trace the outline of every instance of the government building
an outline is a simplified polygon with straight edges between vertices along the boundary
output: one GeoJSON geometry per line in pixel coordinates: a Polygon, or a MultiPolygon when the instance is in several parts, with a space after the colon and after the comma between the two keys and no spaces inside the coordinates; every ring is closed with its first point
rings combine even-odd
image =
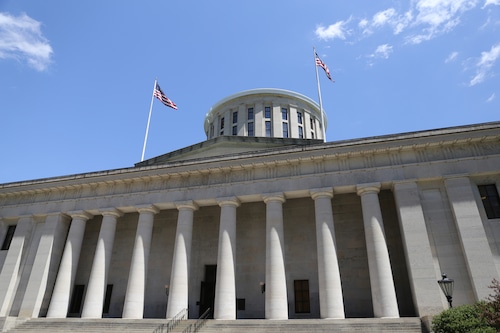
{"type": "Polygon", "coordinates": [[[30,318],[171,318],[187,310],[190,318],[197,318],[208,309],[211,318],[222,320],[262,319],[266,320],[430,317],[449,307],[438,283],[443,273],[454,280],[453,305],[470,304],[489,296],[492,279],[500,279],[500,122],[488,123],[356,139],[324,142],[327,117],[316,102],[300,93],[279,89],[254,89],[234,94],[216,103],[206,115],[203,126],[208,140],[119,169],[0,184],[0,324],[30,318]]]}

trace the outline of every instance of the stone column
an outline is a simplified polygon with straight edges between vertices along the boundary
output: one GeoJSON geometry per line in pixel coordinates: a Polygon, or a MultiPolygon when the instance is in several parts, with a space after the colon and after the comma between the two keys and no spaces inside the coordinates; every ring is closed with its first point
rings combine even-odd
{"type": "Polygon", "coordinates": [[[172,318],[181,311],[188,308],[188,289],[189,275],[192,235],[194,212],[199,207],[192,201],[185,202],[176,204],[179,211],[177,225],[176,235],[172,265],[167,312],[167,318],[172,318]]]}
{"type": "Polygon", "coordinates": [[[214,314],[214,319],[236,320],[236,294],[235,271],[236,239],[236,210],[239,205],[239,200],[233,196],[232,198],[219,199],[219,204],[221,208],[218,250],[217,271],[215,291],[214,314]]]}
{"type": "Polygon", "coordinates": [[[458,177],[456,178],[450,178],[445,180],[445,186],[450,203],[465,258],[468,271],[476,300],[483,300],[492,292],[488,287],[494,278],[498,280],[499,276],[496,267],[479,211],[477,207],[478,203],[475,199],[470,180],[466,177],[458,177]]]}
{"type": "Polygon", "coordinates": [[[103,217],[97,244],[86,294],[81,317],[84,318],[102,318],[102,314],[108,274],[115,234],[117,220],[122,214],[116,209],[111,209],[102,212],[103,217]]]}
{"type": "Polygon", "coordinates": [[[332,207],[333,190],[329,188],[327,189],[321,189],[311,190],[311,196],[315,204],[316,233],[317,245],[318,267],[319,293],[320,305],[320,315],[322,319],[341,319],[345,318],[341,279],[338,262],[334,226],[332,207]]]}
{"type": "Polygon", "coordinates": [[[9,248],[0,273],[0,317],[4,317],[8,316],[17,288],[17,284],[20,274],[19,270],[21,261],[26,251],[26,247],[29,242],[34,224],[34,220],[32,216],[26,216],[19,219],[9,248]]]}
{"type": "Polygon", "coordinates": [[[35,257],[21,305],[18,317],[35,318],[39,316],[40,310],[45,293],[51,294],[54,285],[58,266],[60,262],[64,246],[64,242],[69,228],[69,216],[59,213],[47,215],[44,223],[41,236],[38,245],[35,257]]]}
{"type": "Polygon", "coordinates": [[[288,319],[288,307],[284,255],[284,243],[283,216],[282,205],[285,201],[285,196],[281,193],[265,195],[263,200],[266,204],[266,281],[265,304],[265,315],[266,319],[288,319]]]}
{"type": "Polygon", "coordinates": [[[78,266],[83,239],[87,220],[93,216],[83,211],[73,212],[68,213],[72,218],[70,229],[67,238],[57,277],[56,282],[50,303],[47,315],[48,318],[65,318],[67,314],[72,292],[71,288],[73,287],[78,266]]]}
{"type": "Polygon", "coordinates": [[[422,206],[420,200],[418,188],[416,182],[405,182],[403,183],[394,183],[393,188],[403,243],[407,264],[411,288],[416,311],[419,317],[433,315],[442,311],[441,298],[441,292],[437,282],[440,276],[439,272],[435,271],[433,263],[434,261],[428,235],[422,206]]]}
{"type": "Polygon", "coordinates": [[[142,319],[144,311],[144,303],[148,263],[152,236],[154,217],[159,211],[156,207],[152,205],[138,208],[139,216],[135,240],[132,258],[124,304],[123,314],[122,318],[138,319],[142,319]]]}
{"type": "Polygon", "coordinates": [[[391,268],[390,260],[385,236],[382,215],[378,195],[380,188],[380,183],[357,185],[357,193],[361,198],[363,217],[367,250],[373,307],[375,317],[384,318],[395,318],[399,317],[399,313],[393,278],[391,268]]]}

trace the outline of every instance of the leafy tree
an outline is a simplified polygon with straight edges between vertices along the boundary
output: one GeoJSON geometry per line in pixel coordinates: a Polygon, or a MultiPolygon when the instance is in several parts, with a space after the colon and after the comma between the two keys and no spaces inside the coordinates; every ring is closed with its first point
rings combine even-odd
{"type": "Polygon", "coordinates": [[[490,294],[486,302],[480,302],[478,305],[482,319],[484,319],[490,326],[495,328],[498,331],[500,331],[500,282],[493,278],[492,284],[489,288],[493,289],[493,294],[490,294]]]}

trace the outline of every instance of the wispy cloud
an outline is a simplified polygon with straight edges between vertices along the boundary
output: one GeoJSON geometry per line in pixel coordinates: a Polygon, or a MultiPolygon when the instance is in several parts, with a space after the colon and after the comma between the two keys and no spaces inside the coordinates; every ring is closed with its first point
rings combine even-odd
{"type": "Polygon", "coordinates": [[[492,102],[495,98],[496,97],[494,92],[491,96],[490,94],[490,96],[486,101],[487,103],[492,102]]]}
{"type": "Polygon", "coordinates": [[[18,16],[12,16],[7,13],[0,13],[0,59],[14,59],[25,62],[33,68],[39,71],[45,71],[50,63],[53,51],[48,41],[43,35],[41,31],[41,23],[31,18],[25,14],[18,16]]]}
{"type": "Polygon", "coordinates": [[[449,63],[454,61],[454,59],[455,61],[458,55],[458,52],[455,51],[451,53],[450,54],[445,60],[445,63],[449,63]]]}
{"type": "Polygon", "coordinates": [[[482,8],[484,8],[489,5],[500,5],[500,0],[486,0],[482,8]]]}
{"type": "Polygon", "coordinates": [[[491,68],[493,67],[495,63],[500,57],[500,43],[492,46],[490,51],[482,52],[480,58],[476,64],[476,73],[474,77],[470,81],[469,85],[472,86],[476,85],[484,81],[487,77],[491,68]]]}
{"type": "Polygon", "coordinates": [[[382,44],[377,47],[374,53],[369,56],[371,57],[387,59],[388,59],[393,50],[393,46],[392,46],[388,44],[382,44]]]}
{"type": "Polygon", "coordinates": [[[317,27],[315,33],[318,38],[325,40],[336,39],[334,38],[344,39],[346,38],[346,34],[348,34],[348,31],[346,27],[348,21],[339,21],[333,24],[332,24],[327,27],[321,26],[321,25],[317,27]]]}

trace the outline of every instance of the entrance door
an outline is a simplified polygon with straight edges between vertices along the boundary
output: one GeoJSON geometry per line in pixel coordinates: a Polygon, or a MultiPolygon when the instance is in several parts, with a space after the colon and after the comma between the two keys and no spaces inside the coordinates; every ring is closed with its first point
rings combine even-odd
{"type": "Polygon", "coordinates": [[[209,317],[213,319],[213,314],[215,293],[216,273],[217,269],[217,265],[205,265],[205,272],[204,281],[201,281],[200,297],[199,312],[200,317],[206,310],[210,308],[210,312],[209,317]]]}

